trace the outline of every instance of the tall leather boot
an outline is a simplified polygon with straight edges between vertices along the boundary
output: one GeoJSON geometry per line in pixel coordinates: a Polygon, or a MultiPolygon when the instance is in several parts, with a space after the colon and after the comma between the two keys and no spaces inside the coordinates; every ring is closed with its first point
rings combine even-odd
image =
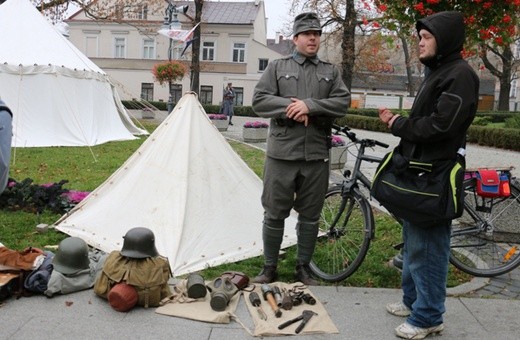
{"type": "Polygon", "coordinates": [[[265,264],[259,275],[252,279],[252,283],[270,283],[275,281],[277,277],[277,272],[276,272],[279,253],[283,238],[284,228],[284,220],[279,220],[264,218],[262,233],[264,252],[265,264]]]}
{"type": "Polygon", "coordinates": [[[299,263],[296,266],[295,276],[295,280],[304,284],[308,286],[318,286],[319,282],[312,277],[312,273],[310,269],[309,264],[299,263]]]}
{"type": "Polygon", "coordinates": [[[310,285],[314,286],[319,285],[318,281],[313,278],[309,265],[313,255],[319,228],[317,221],[314,221],[304,216],[300,215],[296,228],[298,237],[297,260],[295,275],[295,280],[303,283],[306,285],[310,285]]]}
{"type": "Polygon", "coordinates": [[[265,265],[259,275],[253,278],[252,281],[254,283],[263,284],[275,282],[277,278],[277,270],[276,272],[277,267],[275,266],[265,265]]]}

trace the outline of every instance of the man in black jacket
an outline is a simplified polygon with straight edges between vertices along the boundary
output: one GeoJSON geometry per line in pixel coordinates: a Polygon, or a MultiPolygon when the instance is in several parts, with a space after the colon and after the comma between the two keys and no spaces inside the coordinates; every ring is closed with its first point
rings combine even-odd
{"type": "MultiPolygon", "coordinates": [[[[476,113],[478,102],[479,79],[474,71],[461,56],[465,35],[462,13],[451,11],[438,13],[419,20],[416,25],[420,40],[419,44],[420,60],[426,67],[426,76],[415,99],[409,118],[400,117],[384,107],[379,110],[380,119],[387,124],[393,135],[401,137],[400,146],[403,155],[425,161],[431,161],[456,158],[459,148],[464,147],[466,132],[476,113]]],[[[403,338],[414,339],[421,339],[432,333],[440,333],[443,329],[443,315],[445,308],[446,285],[449,261],[451,221],[439,216],[439,220],[432,226],[417,225],[405,220],[403,225],[404,257],[402,276],[403,301],[387,305],[387,312],[400,316],[407,316],[406,322],[396,328],[396,335],[403,338]]]]}
{"type": "Polygon", "coordinates": [[[5,103],[0,99],[0,194],[3,192],[6,186],[9,175],[9,167],[11,150],[12,128],[12,113],[5,103]]]}

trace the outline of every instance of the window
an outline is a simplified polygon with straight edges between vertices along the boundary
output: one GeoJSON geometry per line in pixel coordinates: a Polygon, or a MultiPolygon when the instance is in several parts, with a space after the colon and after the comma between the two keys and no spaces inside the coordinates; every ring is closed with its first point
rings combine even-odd
{"type": "Polygon", "coordinates": [[[512,98],[516,98],[517,96],[517,80],[513,80],[511,83],[510,93],[509,97],[512,98]]]}
{"type": "Polygon", "coordinates": [[[514,47],[514,55],[515,59],[516,59],[520,58],[520,41],[517,41],[514,47]]]}
{"type": "Polygon", "coordinates": [[[210,61],[214,61],[215,59],[215,43],[206,41],[207,42],[203,42],[202,47],[202,60],[210,61]]]}
{"type": "Polygon", "coordinates": [[[268,59],[259,58],[261,59],[259,59],[259,63],[258,70],[260,71],[264,71],[267,67],[268,63],[268,59]]]}
{"type": "Polygon", "coordinates": [[[153,94],[154,84],[152,83],[142,83],[141,86],[141,99],[148,101],[152,101],[153,99],[153,94]]]}
{"type": "Polygon", "coordinates": [[[139,5],[138,8],[138,19],[143,20],[147,20],[148,8],[146,4],[144,5],[139,5]]]}
{"type": "Polygon", "coordinates": [[[232,61],[235,62],[245,62],[245,43],[234,43],[233,46],[233,51],[232,53],[233,57],[232,61]]]}
{"type": "Polygon", "coordinates": [[[125,58],[126,56],[126,38],[120,38],[116,37],[114,40],[114,58],[125,58]]]}
{"type": "Polygon", "coordinates": [[[172,92],[174,106],[181,98],[182,96],[182,85],[178,84],[172,84],[172,92]]]}
{"type": "Polygon", "coordinates": [[[243,106],[243,102],[244,90],[242,87],[234,87],[233,85],[233,89],[235,90],[235,96],[234,105],[239,106],[243,106]]]}
{"type": "Polygon", "coordinates": [[[144,39],[143,42],[143,59],[155,59],[155,41],[152,39],[144,39]]]}
{"type": "Polygon", "coordinates": [[[172,44],[171,47],[171,60],[186,60],[186,52],[185,54],[181,56],[182,52],[184,48],[184,44],[182,43],[180,44],[172,44]]]}
{"type": "Polygon", "coordinates": [[[213,91],[213,87],[211,86],[201,86],[200,91],[199,99],[202,105],[203,104],[212,104],[213,91]]]}

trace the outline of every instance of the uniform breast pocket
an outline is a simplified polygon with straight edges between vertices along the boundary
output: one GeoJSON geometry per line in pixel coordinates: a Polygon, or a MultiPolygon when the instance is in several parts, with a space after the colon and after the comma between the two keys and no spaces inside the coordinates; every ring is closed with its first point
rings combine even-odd
{"type": "Polygon", "coordinates": [[[333,74],[331,73],[317,73],[318,80],[319,86],[319,92],[320,98],[328,97],[330,93],[332,87],[333,81],[333,74]]]}
{"type": "Polygon", "coordinates": [[[272,125],[271,125],[269,129],[269,131],[270,135],[275,137],[278,138],[283,138],[287,133],[287,128],[286,126],[272,125]]]}
{"type": "Polygon", "coordinates": [[[293,97],[297,97],[298,91],[297,93],[298,73],[296,72],[288,72],[282,71],[278,73],[278,79],[279,95],[286,98],[293,97]]]}

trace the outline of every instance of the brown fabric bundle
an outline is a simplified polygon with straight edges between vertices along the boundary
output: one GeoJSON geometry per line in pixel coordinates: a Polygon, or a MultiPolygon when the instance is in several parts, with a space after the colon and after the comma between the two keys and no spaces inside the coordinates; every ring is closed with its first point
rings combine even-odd
{"type": "Polygon", "coordinates": [[[45,256],[43,250],[39,249],[40,248],[29,247],[21,251],[12,250],[5,247],[0,247],[0,264],[14,269],[30,271],[33,270],[34,263],[38,256],[45,256]]]}

